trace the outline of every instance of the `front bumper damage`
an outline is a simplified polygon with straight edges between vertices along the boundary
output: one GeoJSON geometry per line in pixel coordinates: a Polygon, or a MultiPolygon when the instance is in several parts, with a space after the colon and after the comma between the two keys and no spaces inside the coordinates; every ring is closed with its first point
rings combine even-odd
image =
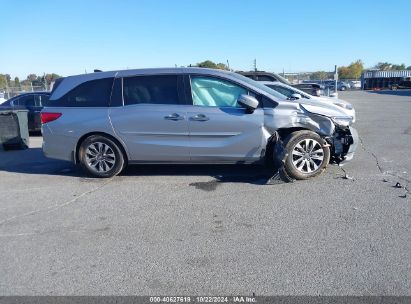
{"type": "Polygon", "coordinates": [[[359,138],[358,133],[356,129],[351,127],[341,128],[337,127],[333,135],[334,136],[326,137],[326,141],[331,145],[331,162],[340,165],[344,164],[352,160],[359,143],[359,138]]]}

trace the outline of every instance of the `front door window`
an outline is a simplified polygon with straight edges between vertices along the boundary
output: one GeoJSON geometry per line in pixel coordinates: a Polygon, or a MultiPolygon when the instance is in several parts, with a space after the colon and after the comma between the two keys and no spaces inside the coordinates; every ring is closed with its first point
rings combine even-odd
{"type": "Polygon", "coordinates": [[[246,94],[249,92],[244,88],[242,87],[227,81],[216,78],[206,77],[199,77],[195,76],[191,78],[191,87],[192,91],[193,105],[197,106],[218,107],[240,107],[237,102],[238,97],[242,94],[246,94]]]}

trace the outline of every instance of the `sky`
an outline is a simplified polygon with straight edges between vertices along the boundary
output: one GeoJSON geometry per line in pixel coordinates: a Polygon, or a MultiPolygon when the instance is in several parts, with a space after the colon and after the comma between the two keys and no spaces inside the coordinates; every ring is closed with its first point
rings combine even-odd
{"type": "Polygon", "coordinates": [[[382,61],[411,66],[410,0],[397,0],[393,2],[382,0],[307,1],[289,0],[276,1],[214,0],[77,0],[57,1],[1,0],[0,35],[0,73],[7,73],[24,79],[30,72],[39,75],[52,72],[65,76],[90,72],[94,69],[111,70],[139,68],[185,66],[209,59],[215,62],[229,63],[231,68],[237,70],[251,70],[255,59],[259,70],[278,72],[331,71],[335,66],[347,65],[360,58],[368,68],[382,61]]]}

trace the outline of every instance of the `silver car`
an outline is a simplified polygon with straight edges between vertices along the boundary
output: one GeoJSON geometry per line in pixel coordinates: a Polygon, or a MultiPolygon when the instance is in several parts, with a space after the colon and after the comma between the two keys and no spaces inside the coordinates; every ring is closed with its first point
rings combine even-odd
{"type": "Polygon", "coordinates": [[[356,117],[355,110],[353,106],[348,102],[344,100],[332,97],[322,96],[314,96],[309,94],[294,87],[278,82],[268,82],[264,81],[263,84],[280,93],[284,95],[289,99],[293,99],[295,100],[303,98],[310,99],[314,99],[320,101],[334,104],[340,107],[344,112],[344,113],[353,118],[352,121],[354,124],[356,117]]]}
{"type": "Polygon", "coordinates": [[[284,172],[294,179],[306,179],[321,173],[330,162],[341,163],[352,159],[358,142],[357,132],[351,126],[352,119],[337,106],[309,100],[290,101],[283,95],[262,84],[238,74],[225,71],[200,68],[167,68],[100,72],[63,78],[58,80],[54,86],[48,105],[41,113],[44,154],[48,157],[70,161],[80,165],[88,174],[98,177],[109,177],[119,174],[127,164],[189,163],[208,164],[270,163],[281,167],[284,172]]]}

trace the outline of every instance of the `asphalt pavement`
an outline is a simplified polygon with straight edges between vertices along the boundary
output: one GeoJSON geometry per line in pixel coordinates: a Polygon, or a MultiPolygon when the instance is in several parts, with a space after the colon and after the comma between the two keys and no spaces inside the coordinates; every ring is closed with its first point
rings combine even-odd
{"type": "Polygon", "coordinates": [[[121,175],[110,179],[88,179],[70,163],[45,158],[41,151],[41,136],[31,137],[30,149],[22,151],[0,151],[0,295],[234,295],[411,295],[411,241],[410,237],[411,193],[411,91],[379,91],[373,92],[354,91],[339,93],[341,98],[353,103],[357,111],[356,123],[362,142],[353,161],[343,167],[330,166],[324,174],[312,180],[266,185],[258,166],[132,166],[121,175]]]}

